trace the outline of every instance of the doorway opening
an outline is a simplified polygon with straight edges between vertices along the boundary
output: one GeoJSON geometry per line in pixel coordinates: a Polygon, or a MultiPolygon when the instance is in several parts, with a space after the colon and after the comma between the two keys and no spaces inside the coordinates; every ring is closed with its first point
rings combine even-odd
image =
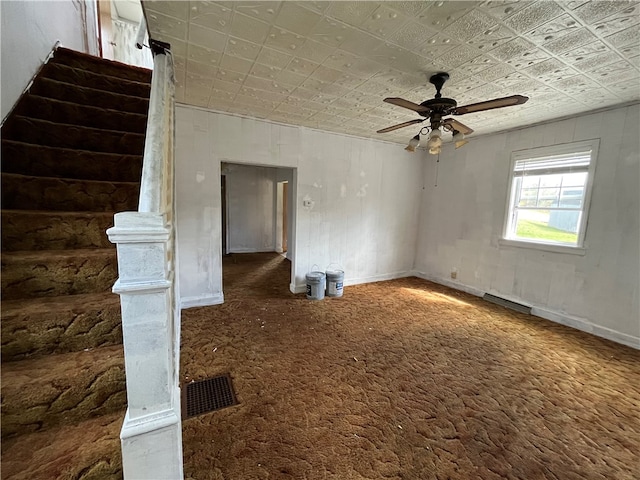
{"type": "Polygon", "coordinates": [[[221,206],[222,228],[221,241],[222,239],[222,256],[228,255],[227,246],[228,242],[227,219],[227,203],[226,180],[226,175],[222,174],[221,177],[221,206]]]}
{"type": "MultiPolygon", "coordinates": [[[[295,254],[294,250],[296,170],[292,168],[286,168],[222,162],[221,166],[222,248],[223,259],[222,263],[223,289],[226,298],[230,282],[235,281],[230,276],[229,266],[251,261],[252,268],[258,268],[261,261],[266,263],[276,261],[287,262],[283,267],[289,270],[289,291],[293,288],[295,281],[295,254]]],[[[278,276],[278,282],[282,281],[282,276],[278,276]]]]}
{"type": "Polygon", "coordinates": [[[276,198],[276,230],[275,234],[276,242],[276,252],[280,253],[286,256],[288,249],[288,191],[289,181],[282,181],[277,183],[276,198]]]}

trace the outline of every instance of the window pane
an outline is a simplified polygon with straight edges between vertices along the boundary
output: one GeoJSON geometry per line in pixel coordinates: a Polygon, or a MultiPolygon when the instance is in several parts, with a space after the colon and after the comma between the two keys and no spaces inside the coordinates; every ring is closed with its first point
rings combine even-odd
{"type": "Polygon", "coordinates": [[[559,174],[554,174],[556,175],[546,175],[542,177],[541,176],[541,181],[540,186],[543,187],[560,187],[563,180],[563,175],[559,174]]]}
{"type": "Polygon", "coordinates": [[[563,188],[561,194],[559,206],[562,207],[577,208],[581,208],[582,206],[584,194],[584,187],[575,188],[577,187],[571,187],[569,188],[563,188]]]}
{"type": "Polygon", "coordinates": [[[579,172],[577,173],[563,174],[562,185],[563,187],[572,186],[585,186],[587,178],[587,172],[579,172]]]}
{"type": "Polygon", "coordinates": [[[538,201],[537,206],[542,207],[556,207],[558,204],[560,189],[558,188],[543,188],[539,190],[538,201]]]}
{"type": "Polygon", "coordinates": [[[504,238],[536,243],[581,247],[587,221],[585,208],[590,194],[589,186],[599,145],[599,140],[588,140],[512,152],[512,172],[504,234],[504,238]]]}
{"type": "Polygon", "coordinates": [[[527,207],[528,206],[532,207],[536,206],[538,190],[537,188],[526,188],[521,190],[520,194],[520,198],[517,206],[523,207],[527,207]]]}
{"type": "Polygon", "coordinates": [[[540,176],[525,176],[524,175],[522,184],[523,188],[539,188],[540,176]]]}
{"type": "Polygon", "coordinates": [[[515,221],[515,238],[533,240],[548,243],[557,243],[569,245],[576,245],[578,238],[578,230],[580,219],[580,211],[562,211],[560,210],[552,211],[540,209],[538,210],[517,210],[515,221]]]}

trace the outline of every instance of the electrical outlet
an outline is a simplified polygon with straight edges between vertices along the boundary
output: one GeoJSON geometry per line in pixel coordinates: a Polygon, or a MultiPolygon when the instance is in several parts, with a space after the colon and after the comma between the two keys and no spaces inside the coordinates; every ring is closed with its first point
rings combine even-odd
{"type": "Polygon", "coordinates": [[[451,271],[450,275],[452,279],[456,279],[457,277],[457,271],[451,271]]]}

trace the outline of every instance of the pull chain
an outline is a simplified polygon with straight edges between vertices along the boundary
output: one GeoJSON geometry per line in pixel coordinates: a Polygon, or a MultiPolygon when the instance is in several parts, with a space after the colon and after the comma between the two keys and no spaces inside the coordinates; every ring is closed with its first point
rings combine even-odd
{"type": "Polygon", "coordinates": [[[439,152],[437,156],[436,167],[436,171],[435,182],[434,186],[437,187],[438,174],[438,170],[439,162],[440,153],[439,152]]]}

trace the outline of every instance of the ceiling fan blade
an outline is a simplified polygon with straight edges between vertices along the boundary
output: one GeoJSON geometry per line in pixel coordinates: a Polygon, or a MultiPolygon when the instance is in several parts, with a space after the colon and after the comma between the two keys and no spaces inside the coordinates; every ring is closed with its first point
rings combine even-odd
{"type": "Polygon", "coordinates": [[[419,113],[427,113],[431,111],[430,107],[423,106],[398,97],[388,97],[383,100],[384,102],[392,104],[409,109],[415,111],[419,113]]]}
{"type": "Polygon", "coordinates": [[[426,120],[424,119],[417,119],[409,121],[403,123],[388,127],[377,131],[376,133],[385,133],[408,126],[420,123],[421,123],[426,120]]]}
{"type": "Polygon", "coordinates": [[[512,95],[514,96],[505,97],[459,107],[458,107],[451,113],[454,115],[459,115],[498,108],[500,108],[522,104],[526,103],[528,101],[528,97],[519,95],[512,95]]]}
{"type": "Polygon", "coordinates": [[[474,130],[452,118],[449,118],[442,121],[442,124],[450,126],[455,132],[459,132],[465,135],[471,134],[474,130]]]}

